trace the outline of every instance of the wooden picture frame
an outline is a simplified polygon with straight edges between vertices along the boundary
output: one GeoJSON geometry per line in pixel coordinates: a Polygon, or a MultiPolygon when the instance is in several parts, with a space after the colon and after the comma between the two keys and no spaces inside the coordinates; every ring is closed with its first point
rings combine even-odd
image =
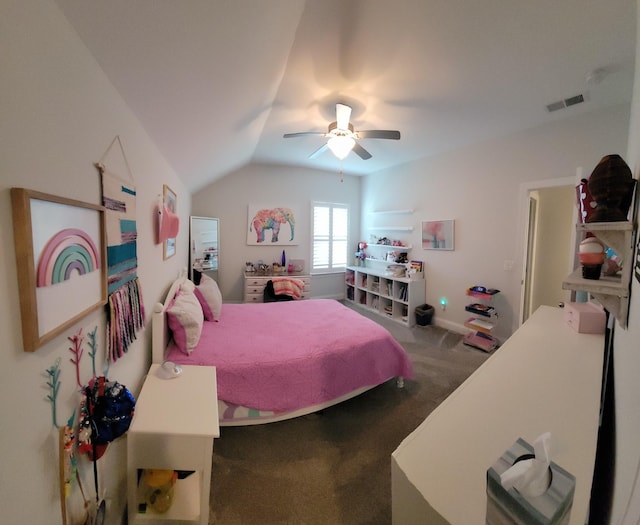
{"type": "Polygon", "coordinates": [[[297,209],[290,207],[285,207],[249,204],[248,209],[247,245],[262,246],[284,246],[299,245],[298,241],[295,236],[296,232],[295,227],[296,218],[299,214],[297,209]]]}
{"type": "MultiPolygon", "coordinates": [[[[175,214],[177,213],[177,195],[168,185],[164,184],[163,187],[163,204],[168,210],[175,214]]],[[[168,259],[176,254],[176,238],[170,238],[163,241],[163,261],[168,259]]]]}
{"type": "Polygon", "coordinates": [[[433,250],[446,250],[450,251],[454,250],[454,220],[442,220],[438,221],[423,221],[421,230],[422,240],[422,248],[433,250]]]}
{"type": "Polygon", "coordinates": [[[32,352],[75,324],[80,319],[107,303],[107,293],[104,207],[21,188],[11,188],[13,225],[24,351],[32,352]]]}

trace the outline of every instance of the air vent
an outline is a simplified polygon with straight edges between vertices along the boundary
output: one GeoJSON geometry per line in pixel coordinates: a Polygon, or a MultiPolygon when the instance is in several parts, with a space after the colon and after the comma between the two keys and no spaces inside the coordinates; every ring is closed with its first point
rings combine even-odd
{"type": "Polygon", "coordinates": [[[586,101],[585,95],[579,93],[578,95],[561,100],[547,105],[546,107],[548,112],[552,112],[582,103],[586,101]]]}

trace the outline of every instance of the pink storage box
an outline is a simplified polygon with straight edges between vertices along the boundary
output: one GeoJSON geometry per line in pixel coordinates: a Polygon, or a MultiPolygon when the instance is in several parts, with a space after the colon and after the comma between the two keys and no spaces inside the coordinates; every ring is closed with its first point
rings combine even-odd
{"type": "Polygon", "coordinates": [[[576,332],[592,334],[603,334],[605,330],[606,316],[603,308],[591,302],[571,302],[565,304],[564,311],[565,320],[576,332]]]}

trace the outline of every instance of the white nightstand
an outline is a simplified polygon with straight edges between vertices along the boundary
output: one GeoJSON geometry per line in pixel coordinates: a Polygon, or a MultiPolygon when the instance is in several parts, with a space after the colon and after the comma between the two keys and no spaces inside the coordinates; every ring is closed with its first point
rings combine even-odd
{"type": "Polygon", "coordinates": [[[183,373],[175,379],[162,379],[157,375],[159,365],[152,365],[136,403],[135,414],[127,435],[128,481],[128,524],[170,522],[208,524],[213,439],[219,436],[216,375],[215,367],[183,366],[183,373]],[[195,472],[176,482],[173,503],[167,513],[157,513],[148,508],[143,512],[140,508],[138,481],[141,470],[150,468],[195,472]]]}

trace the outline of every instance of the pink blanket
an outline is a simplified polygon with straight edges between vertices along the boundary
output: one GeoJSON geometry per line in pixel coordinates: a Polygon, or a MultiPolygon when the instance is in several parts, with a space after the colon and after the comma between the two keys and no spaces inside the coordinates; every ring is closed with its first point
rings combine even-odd
{"type": "Polygon", "coordinates": [[[364,386],[375,386],[397,376],[411,379],[413,375],[412,365],[405,351],[383,327],[334,300],[318,300],[240,304],[224,303],[219,322],[205,322],[199,345],[189,357],[172,347],[167,359],[184,364],[212,365],[217,367],[218,398],[232,404],[278,412],[300,409],[329,401],[364,386]]]}
{"type": "Polygon", "coordinates": [[[299,279],[284,277],[286,278],[273,278],[272,281],[274,288],[274,295],[288,295],[294,297],[294,299],[299,299],[302,297],[302,293],[304,289],[304,282],[299,279]]]}

